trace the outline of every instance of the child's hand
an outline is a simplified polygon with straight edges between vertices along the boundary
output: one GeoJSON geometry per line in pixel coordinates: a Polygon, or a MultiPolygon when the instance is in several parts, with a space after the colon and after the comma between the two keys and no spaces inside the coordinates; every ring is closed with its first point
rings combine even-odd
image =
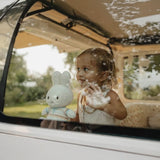
{"type": "Polygon", "coordinates": [[[86,104],[91,107],[97,109],[103,109],[105,105],[106,106],[110,101],[110,97],[108,97],[110,96],[106,97],[106,92],[102,92],[101,88],[97,85],[92,83],[90,84],[85,88],[86,96],[86,104]]]}

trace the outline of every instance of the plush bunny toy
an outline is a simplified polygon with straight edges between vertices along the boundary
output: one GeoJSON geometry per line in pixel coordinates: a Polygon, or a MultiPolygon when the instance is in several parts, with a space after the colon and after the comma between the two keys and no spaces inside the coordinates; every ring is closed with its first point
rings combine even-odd
{"type": "Polygon", "coordinates": [[[70,109],[67,109],[66,106],[70,104],[73,99],[73,95],[72,91],[70,87],[70,80],[71,76],[70,76],[69,72],[65,71],[66,72],[61,73],[57,71],[56,71],[53,73],[52,80],[54,84],[53,85],[48,92],[46,96],[46,101],[49,106],[42,111],[42,115],[47,115],[47,119],[65,121],[70,121],[71,118],[75,118],[75,116],[76,116],[74,111],[70,109]]]}

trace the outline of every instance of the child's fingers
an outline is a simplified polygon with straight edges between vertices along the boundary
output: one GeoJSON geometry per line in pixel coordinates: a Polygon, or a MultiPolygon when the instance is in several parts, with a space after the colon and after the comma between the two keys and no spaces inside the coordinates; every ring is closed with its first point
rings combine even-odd
{"type": "Polygon", "coordinates": [[[86,89],[86,93],[92,95],[92,94],[96,94],[97,93],[97,89],[96,91],[95,88],[91,86],[88,86],[87,91],[86,89]]]}
{"type": "Polygon", "coordinates": [[[87,90],[88,94],[93,94],[94,92],[95,91],[91,88],[88,88],[87,90]]]}
{"type": "Polygon", "coordinates": [[[88,94],[89,94],[93,93],[94,89],[89,85],[85,87],[84,91],[88,94]]]}
{"type": "Polygon", "coordinates": [[[88,88],[92,89],[94,92],[100,92],[101,91],[100,87],[96,84],[91,84],[93,83],[89,84],[88,88]]]}
{"type": "Polygon", "coordinates": [[[101,92],[101,88],[97,85],[96,84],[95,89],[97,92],[101,92]]]}

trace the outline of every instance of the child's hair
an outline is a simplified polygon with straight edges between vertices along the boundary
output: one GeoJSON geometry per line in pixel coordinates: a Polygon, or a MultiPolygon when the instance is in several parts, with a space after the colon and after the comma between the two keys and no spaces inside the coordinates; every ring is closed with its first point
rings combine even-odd
{"type": "Polygon", "coordinates": [[[100,48],[90,48],[86,50],[81,53],[78,57],[85,54],[90,54],[93,58],[91,60],[91,64],[93,61],[94,65],[96,61],[96,64],[100,72],[103,71],[107,71],[109,72],[109,76],[110,76],[108,80],[108,81],[116,83],[116,73],[115,62],[114,58],[113,53],[109,53],[107,50],[100,48]]]}

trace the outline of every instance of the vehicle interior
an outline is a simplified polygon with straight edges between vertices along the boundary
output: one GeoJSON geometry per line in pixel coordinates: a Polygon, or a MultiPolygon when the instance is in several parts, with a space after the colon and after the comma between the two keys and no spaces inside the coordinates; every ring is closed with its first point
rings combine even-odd
{"type": "MultiPolygon", "coordinates": [[[[83,3],[77,0],[44,0],[36,1],[28,10],[24,17],[21,21],[13,45],[12,57],[10,63],[6,85],[5,94],[5,98],[3,114],[14,117],[21,117],[37,119],[46,118],[41,115],[42,110],[47,107],[45,100],[46,93],[52,85],[51,78],[53,71],[58,70],[62,72],[66,70],[70,72],[71,76],[72,90],[74,94],[74,98],[71,104],[66,107],[76,111],[77,106],[77,97],[80,87],[76,79],[75,57],[88,48],[102,48],[113,53],[116,67],[116,73],[117,85],[114,86],[114,90],[119,96],[127,111],[127,117],[122,120],[116,120],[114,125],[123,127],[144,128],[160,129],[160,16],[159,12],[160,0],[134,1],[119,0],[121,1],[87,0],[83,3]]],[[[13,16],[8,17],[8,24],[12,27],[13,16]]],[[[11,12],[16,14],[16,8],[13,7],[11,12]]]]}

